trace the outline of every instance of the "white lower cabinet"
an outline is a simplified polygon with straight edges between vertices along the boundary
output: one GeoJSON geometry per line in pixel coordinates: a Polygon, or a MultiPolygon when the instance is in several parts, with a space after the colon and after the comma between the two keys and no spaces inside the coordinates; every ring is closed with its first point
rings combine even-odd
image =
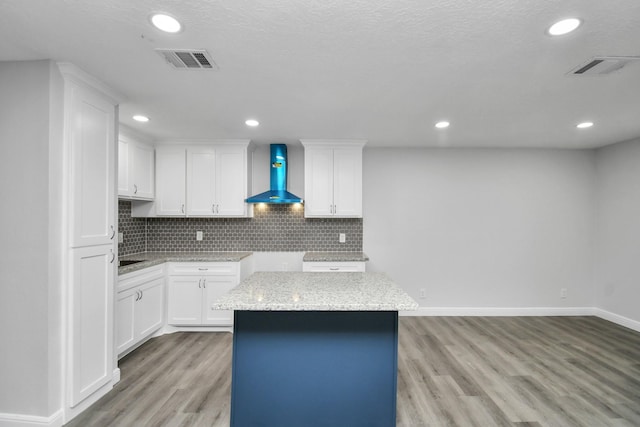
{"type": "Polygon", "coordinates": [[[164,300],[164,289],[165,278],[162,266],[155,266],[122,276],[119,281],[116,299],[116,347],[118,355],[122,356],[129,350],[135,347],[143,342],[163,326],[164,300]]]}
{"type": "Polygon", "coordinates": [[[68,315],[70,352],[69,356],[70,392],[70,407],[75,406],[112,380],[114,364],[113,355],[113,302],[114,258],[113,245],[101,245],[75,249],[71,251],[72,272],[68,315]]]}
{"type": "Polygon", "coordinates": [[[178,326],[229,326],[233,324],[233,311],[212,310],[211,305],[219,297],[239,284],[240,278],[240,269],[238,263],[217,263],[175,263],[169,264],[168,292],[168,324],[178,326]]]}
{"type": "Polygon", "coordinates": [[[365,262],[349,262],[341,261],[339,262],[303,262],[303,271],[306,272],[365,272],[365,262]]]}

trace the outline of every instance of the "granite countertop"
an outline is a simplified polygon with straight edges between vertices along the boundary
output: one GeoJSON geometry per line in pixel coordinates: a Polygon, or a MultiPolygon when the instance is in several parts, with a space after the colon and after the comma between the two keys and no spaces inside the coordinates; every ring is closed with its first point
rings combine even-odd
{"type": "Polygon", "coordinates": [[[133,254],[125,256],[119,257],[119,261],[134,260],[143,260],[143,262],[119,267],[118,274],[120,275],[132,272],[149,267],[167,262],[238,262],[252,254],[252,252],[145,252],[143,253],[133,254]]]}
{"type": "Polygon", "coordinates": [[[246,279],[236,287],[213,303],[212,308],[226,310],[273,311],[383,311],[416,310],[419,304],[392,281],[385,273],[370,272],[337,273],[293,272],[257,272],[246,279]]]}
{"type": "Polygon", "coordinates": [[[306,252],[303,258],[303,262],[365,262],[369,260],[369,258],[365,253],[361,252],[306,252]]]}

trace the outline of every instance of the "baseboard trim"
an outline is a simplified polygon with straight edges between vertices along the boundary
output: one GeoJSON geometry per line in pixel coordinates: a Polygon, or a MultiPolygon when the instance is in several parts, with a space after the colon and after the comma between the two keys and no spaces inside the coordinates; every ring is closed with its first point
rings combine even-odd
{"type": "Polygon", "coordinates": [[[598,308],[594,308],[595,315],[601,318],[612,322],[622,326],[626,327],[635,331],[640,332],[640,322],[608,311],[598,308]]]}
{"type": "Polygon", "coordinates": [[[595,316],[612,322],[635,331],[640,332],[640,322],[596,307],[522,307],[518,308],[510,307],[421,307],[417,310],[413,311],[400,311],[399,316],[430,316],[434,317],[441,316],[485,316],[489,317],[510,316],[595,316]]]}
{"type": "Polygon", "coordinates": [[[497,316],[576,316],[595,315],[594,308],[590,307],[421,307],[415,311],[400,311],[399,316],[497,316]]]}
{"type": "Polygon", "coordinates": [[[162,330],[162,334],[157,335],[171,334],[178,332],[233,332],[233,325],[225,326],[180,326],[166,325],[162,330]]]}
{"type": "Polygon", "coordinates": [[[63,410],[59,410],[55,413],[48,417],[37,416],[17,414],[0,413],[0,427],[61,427],[63,424],[63,410]]]}

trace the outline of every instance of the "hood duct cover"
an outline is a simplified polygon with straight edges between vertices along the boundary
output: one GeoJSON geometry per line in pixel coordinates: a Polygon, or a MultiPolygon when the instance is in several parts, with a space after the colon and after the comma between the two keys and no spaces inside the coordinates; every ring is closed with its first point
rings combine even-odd
{"type": "Polygon", "coordinates": [[[287,191],[287,174],[288,170],[287,147],[285,144],[270,144],[270,158],[271,162],[270,171],[270,190],[246,199],[246,203],[259,203],[282,204],[303,203],[303,199],[287,191]]]}

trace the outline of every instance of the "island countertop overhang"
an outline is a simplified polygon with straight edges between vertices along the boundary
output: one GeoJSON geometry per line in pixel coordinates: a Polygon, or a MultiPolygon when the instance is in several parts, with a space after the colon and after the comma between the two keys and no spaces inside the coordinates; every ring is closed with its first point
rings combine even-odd
{"type": "Polygon", "coordinates": [[[236,287],[213,303],[211,308],[217,310],[284,311],[409,311],[418,309],[418,304],[403,290],[392,281],[387,274],[379,272],[337,273],[289,272],[257,272],[246,279],[236,287]]]}

